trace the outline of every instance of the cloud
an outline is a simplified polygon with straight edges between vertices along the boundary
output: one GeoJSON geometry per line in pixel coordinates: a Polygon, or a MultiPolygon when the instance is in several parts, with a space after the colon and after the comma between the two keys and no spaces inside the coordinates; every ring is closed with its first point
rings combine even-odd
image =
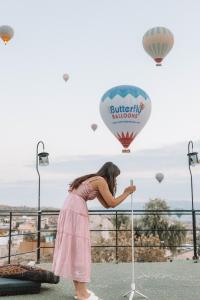
{"type": "MultiPolygon", "coordinates": [[[[191,197],[190,190],[190,177],[188,168],[187,153],[187,143],[183,142],[177,144],[169,145],[165,147],[153,149],[148,149],[140,151],[136,151],[130,154],[108,155],[86,155],[59,157],[47,167],[40,168],[41,176],[41,183],[42,199],[43,205],[60,207],[63,201],[66,196],[68,184],[76,177],[89,173],[94,173],[107,161],[112,161],[120,167],[121,173],[118,179],[118,193],[122,192],[125,186],[129,185],[130,179],[133,178],[138,190],[135,195],[138,201],[146,202],[149,198],[160,197],[170,201],[190,201],[191,197]],[[156,172],[163,172],[165,176],[164,180],[160,185],[155,179],[156,172]]],[[[14,204],[18,203],[26,205],[34,205],[37,201],[37,190],[38,178],[35,172],[34,166],[25,166],[26,171],[21,176],[19,180],[7,182],[3,181],[0,182],[1,189],[0,196],[0,201],[5,203],[7,201],[14,204]]],[[[200,177],[200,167],[196,166],[193,170],[194,178],[195,201],[200,201],[200,188],[198,184],[200,177]]],[[[94,201],[89,204],[92,206],[94,201]]]]}

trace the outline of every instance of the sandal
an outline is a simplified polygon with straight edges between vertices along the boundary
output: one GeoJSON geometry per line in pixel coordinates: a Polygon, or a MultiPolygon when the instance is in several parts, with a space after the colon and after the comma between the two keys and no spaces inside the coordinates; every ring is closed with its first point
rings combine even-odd
{"type": "Polygon", "coordinates": [[[90,294],[89,298],[85,299],[88,300],[103,300],[101,299],[93,293],[94,294],[90,294]]]}
{"type": "MultiPolygon", "coordinates": [[[[85,299],[86,300],[103,300],[101,299],[92,292],[90,290],[90,294],[89,298],[85,299]]],[[[76,299],[77,299],[77,298],[76,297],[76,299]]]]}
{"type": "MultiPolygon", "coordinates": [[[[91,295],[95,294],[93,292],[87,289],[87,292],[91,294],[91,295]]],[[[77,300],[77,296],[75,294],[74,299],[76,299],[77,300]]]]}

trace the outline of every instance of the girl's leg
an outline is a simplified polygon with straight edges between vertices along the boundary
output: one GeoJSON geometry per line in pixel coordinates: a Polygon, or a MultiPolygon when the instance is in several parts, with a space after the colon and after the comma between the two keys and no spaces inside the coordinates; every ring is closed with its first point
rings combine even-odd
{"type": "Polygon", "coordinates": [[[76,292],[76,294],[78,298],[78,300],[87,299],[90,295],[87,291],[87,283],[83,282],[80,282],[73,280],[76,292]]]}

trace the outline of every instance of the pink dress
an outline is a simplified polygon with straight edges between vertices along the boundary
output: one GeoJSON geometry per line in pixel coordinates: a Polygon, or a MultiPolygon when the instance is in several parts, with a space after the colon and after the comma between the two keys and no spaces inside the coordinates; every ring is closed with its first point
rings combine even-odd
{"type": "Polygon", "coordinates": [[[63,277],[72,279],[81,282],[90,282],[91,266],[91,246],[89,222],[88,210],[86,201],[94,199],[99,192],[93,188],[90,182],[97,179],[97,177],[92,177],[82,183],[78,188],[69,193],[60,212],[58,219],[57,230],[53,260],[52,270],[54,274],[63,277]]]}

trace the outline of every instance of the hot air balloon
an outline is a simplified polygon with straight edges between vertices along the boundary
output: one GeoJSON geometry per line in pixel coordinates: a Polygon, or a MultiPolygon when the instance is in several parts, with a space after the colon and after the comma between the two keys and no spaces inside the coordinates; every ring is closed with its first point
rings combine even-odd
{"type": "Polygon", "coordinates": [[[69,79],[69,75],[66,73],[67,74],[63,74],[63,78],[66,83],[69,79]]]}
{"type": "Polygon", "coordinates": [[[161,66],[161,63],[166,55],[167,55],[172,48],[174,43],[174,38],[172,32],[168,29],[164,27],[155,27],[147,31],[143,37],[143,46],[145,50],[155,61],[157,66],[161,66]]]}
{"type": "Polygon", "coordinates": [[[9,26],[7,25],[2,25],[4,26],[0,26],[0,37],[4,42],[6,44],[11,40],[14,34],[14,30],[9,26]]]}
{"type": "Polygon", "coordinates": [[[96,130],[98,126],[98,125],[94,123],[95,124],[91,124],[91,127],[93,131],[97,131],[96,130]]]}
{"type": "Polygon", "coordinates": [[[162,182],[164,178],[164,174],[162,173],[157,173],[155,176],[156,180],[160,183],[162,182]]]}
{"type": "Polygon", "coordinates": [[[125,85],[117,86],[110,89],[105,93],[101,99],[100,104],[100,113],[103,120],[105,124],[115,136],[123,146],[124,148],[121,152],[131,152],[128,148],[135,138],[145,125],[150,117],[151,109],[151,101],[148,95],[141,89],[137,87],[133,86],[125,85]]]}

